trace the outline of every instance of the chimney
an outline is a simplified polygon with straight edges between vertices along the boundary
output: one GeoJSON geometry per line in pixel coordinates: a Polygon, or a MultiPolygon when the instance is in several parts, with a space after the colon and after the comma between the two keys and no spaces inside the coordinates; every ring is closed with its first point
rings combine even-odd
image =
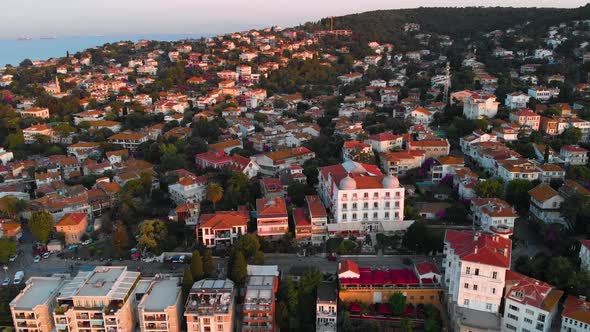
{"type": "Polygon", "coordinates": [[[474,251],[474,252],[476,255],[478,251],[478,247],[476,244],[474,251]]]}

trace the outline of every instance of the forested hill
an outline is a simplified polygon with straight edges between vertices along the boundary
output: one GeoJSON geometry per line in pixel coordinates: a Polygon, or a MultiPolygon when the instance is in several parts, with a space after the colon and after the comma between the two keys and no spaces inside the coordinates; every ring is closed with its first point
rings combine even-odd
{"type": "MultiPolygon", "coordinates": [[[[398,40],[402,34],[402,28],[405,23],[411,22],[420,24],[423,32],[434,32],[448,35],[454,38],[468,37],[479,33],[492,31],[498,29],[505,29],[530,22],[525,28],[533,33],[537,31],[545,33],[548,26],[567,21],[590,19],[590,3],[585,6],[573,9],[541,8],[481,7],[453,8],[423,8],[374,11],[338,17],[333,18],[335,29],[352,29],[361,41],[371,41],[386,42],[398,40]]],[[[330,20],[325,18],[311,28],[320,29],[329,29],[330,20]]]]}

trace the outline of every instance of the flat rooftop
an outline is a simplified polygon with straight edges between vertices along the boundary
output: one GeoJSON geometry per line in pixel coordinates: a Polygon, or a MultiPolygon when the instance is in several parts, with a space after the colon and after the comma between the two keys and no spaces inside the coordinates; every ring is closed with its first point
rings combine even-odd
{"type": "Polygon", "coordinates": [[[63,278],[51,277],[32,277],[26,282],[32,286],[24,289],[10,304],[16,309],[29,310],[35,307],[35,306],[44,304],[50,301],[54,293],[61,287],[64,282],[63,278]]]}
{"type": "Polygon", "coordinates": [[[74,279],[64,286],[59,297],[62,298],[68,298],[76,296],[83,297],[107,297],[114,299],[123,300],[131,289],[139,277],[141,273],[127,271],[126,266],[99,266],[89,272],[79,272],[74,279]]]}
{"type": "Polygon", "coordinates": [[[179,282],[177,278],[171,278],[169,279],[161,279],[156,281],[149,292],[148,291],[147,297],[143,304],[144,311],[156,312],[160,312],[173,305],[176,303],[180,290],[178,283],[179,282]]]}
{"type": "Polygon", "coordinates": [[[499,331],[501,324],[501,320],[499,316],[493,313],[476,310],[455,306],[456,310],[456,319],[460,320],[460,324],[463,326],[475,328],[484,330],[499,331]]]}
{"type": "Polygon", "coordinates": [[[261,300],[271,300],[273,296],[275,277],[273,276],[250,276],[247,283],[246,297],[246,301],[261,300]]]}

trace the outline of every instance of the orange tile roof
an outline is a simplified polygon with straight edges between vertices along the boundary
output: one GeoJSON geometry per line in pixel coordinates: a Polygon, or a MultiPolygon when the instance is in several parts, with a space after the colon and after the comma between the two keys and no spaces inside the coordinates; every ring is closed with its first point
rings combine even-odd
{"type": "Polygon", "coordinates": [[[544,184],[539,184],[539,185],[528,191],[528,194],[537,201],[542,203],[558,195],[558,192],[551,187],[550,185],[544,184]]]}
{"type": "Polygon", "coordinates": [[[55,225],[60,227],[67,226],[74,226],[79,224],[84,221],[87,217],[88,216],[84,213],[70,213],[66,215],[55,225]]]}
{"type": "Polygon", "coordinates": [[[590,325],[590,303],[576,297],[572,295],[569,295],[563,305],[562,317],[567,317],[590,325]]]}
{"type": "Polygon", "coordinates": [[[247,211],[220,211],[213,214],[204,214],[200,216],[199,225],[200,228],[209,228],[221,230],[224,229],[230,229],[233,227],[242,226],[246,226],[249,220],[249,216],[247,211]]]}

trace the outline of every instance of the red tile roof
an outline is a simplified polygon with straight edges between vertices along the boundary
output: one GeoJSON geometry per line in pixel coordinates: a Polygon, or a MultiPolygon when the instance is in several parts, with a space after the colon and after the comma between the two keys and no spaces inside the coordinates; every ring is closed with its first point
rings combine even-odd
{"type": "Polygon", "coordinates": [[[567,317],[590,325],[590,303],[576,297],[569,295],[563,305],[562,317],[567,317]]]}
{"type": "Polygon", "coordinates": [[[463,260],[487,265],[510,268],[511,240],[495,235],[470,231],[466,231],[446,230],[445,240],[459,257],[463,260]]]}

